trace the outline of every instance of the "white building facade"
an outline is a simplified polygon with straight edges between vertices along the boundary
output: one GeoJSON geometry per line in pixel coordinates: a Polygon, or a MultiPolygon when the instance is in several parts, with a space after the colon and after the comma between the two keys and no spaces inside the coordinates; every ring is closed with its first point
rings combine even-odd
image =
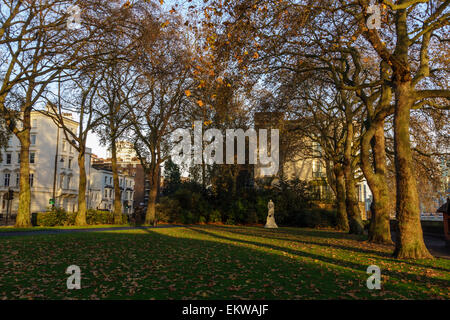
{"type": "MultiPolygon", "coordinates": [[[[110,170],[100,169],[92,167],[89,182],[89,194],[88,207],[94,209],[111,211],[114,207],[114,202],[115,196],[114,192],[113,175],[110,170]]],[[[133,213],[134,181],[134,177],[122,174],[119,174],[119,185],[121,196],[122,212],[129,215],[133,213]]]]}
{"type": "MultiPolygon", "coordinates": [[[[78,152],[67,140],[62,128],[58,127],[48,113],[35,111],[31,113],[30,177],[31,197],[31,213],[48,211],[52,205],[50,200],[54,199],[55,206],[70,212],[78,211],[78,189],[79,177],[78,152]]],[[[2,160],[0,164],[0,214],[5,218],[7,211],[7,201],[3,195],[10,190],[14,191],[14,198],[11,203],[10,211],[13,215],[17,213],[18,207],[20,168],[20,143],[15,135],[11,135],[7,148],[2,151],[2,160]]],[[[91,166],[92,149],[86,148],[85,164],[88,186],[86,192],[86,200],[89,209],[112,209],[109,205],[114,199],[113,191],[111,196],[108,190],[112,189],[112,172],[99,172],[91,166]]],[[[123,199],[124,213],[132,212],[132,205],[134,182],[132,177],[121,175],[120,179],[123,199]]],[[[70,114],[65,114],[64,124],[73,132],[77,132],[79,123],[72,119],[70,114]]]]}
{"type": "MultiPolygon", "coordinates": [[[[68,211],[77,211],[77,206],[79,169],[77,159],[78,153],[66,139],[62,129],[58,127],[48,114],[36,111],[31,113],[30,152],[30,176],[31,198],[31,212],[45,211],[51,206],[50,200],[55,198],[55,206],[63,208],[68,211]]],[[[3,160],[0,164],[0,194],[2,195],[9,190],[13,190],[14,194],[11,209],[12,214],[18,211],[18,202],[20,169],[20,143],[16,136],[12,135],[6,149],[3,153],[3,160]]],[[[68,127],[76,133],[79,124],[68,117],[64,120],[68,127]]],[[[89,148],[86,157],[86,168],[89,173],[91,152],[89,148]]],[[[2,196],[1,213],[6,213],[6,202],[2,196]]]]}

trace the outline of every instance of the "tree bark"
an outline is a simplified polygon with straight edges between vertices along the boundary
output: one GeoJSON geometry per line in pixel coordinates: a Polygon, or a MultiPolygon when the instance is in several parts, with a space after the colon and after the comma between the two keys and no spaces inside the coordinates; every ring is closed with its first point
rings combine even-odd
{"type": "Polygon", "coordinates": [[[112,169],[114,185],[114,223],[117,224],[121,224],[122,222],[122,209],[120,189],[119,182],[119,177],[117,161],[117,149],[116,142],[113,140],[111,144],[112,158],[112,169]]]}
{"type": "Polygon", "coordinates": [[[149,176],[150,183],[150,187],[149,196],[146,214],[145,223],[146,224],[156,226],[157,223],[156,218],[156,202],[158,186],[158,166],[152,166],[152,169],[149,176]]]}
{"type": "Polygon", "coordinates": [[[384,125],[384,120],[379,122],[370,124],[369,128],[363,137],[361,144],[361,167],[365,177],[372,192],[373,198],[371,209],[372,216],[370,221],[369,232],[369,241],[375,243],[388,244],[392,244],[390,229],[389,198],[386,176],[386,157],[385,148],[384,125]],[[372,147],[373,161],[373,165],[370,164],[369,155],[370,145],[372,147]]]}
{"type": "Polygon", "coordinates": [[[424,243],[420,217],[419,200],[415,178],[412,169],[412,155],[410,143],[410,112],[413,102],[413,92],[410,79],[403,80],[397,75],[395,83],[395,101],[396,99],[394,118],[394,139],[395,155],[396,177],[397,192],[396,211],[399,231],[397,236],[396,245],[394,256],[398,258],[402,258],[423,259],[432,257],[424,243]]]}
{"type": "Polygon", "coordinates": [[[357,194],[355,185],[353,168],[352,163],[352,142],[354,133],[353,130],[353,125],[350,120],[347,124],[347,130],[344,153],[344,169],[343,167],[345,181],[346,195],[346,209],[348,217],[349,227],[349,233],[354,234],[363,234],[364,229],[358,204],[357,194]]]}
{"type": "Polygon", "coordinates": [[[335,176],[335,186],[337,210],[337,230],[349,231],[349,224],[347,216],[346,206],[345,187],[345,182],[344,173],[341,165],[337,164],[333,168],[335,176]]]}
{"type": "Polygon", "coordinates": [[[18,213],[16,218],[15,227],[31,227],[31,193],[29,177],[30,171],[29,153],[30,141],[30,115],[25,113],[24,114],[24,126],[23,130],[18,133],[17,136],[20,142],[20,160],[19,201],[18,213]]]}
{"type": "Polygon", "coordinates": [[[76,216],[75,223],[78,226],[82,226],[87,225],[86,216],[87,212],[86,197],[86,191],[87,181],[85,163],[85,155],[84,150],[80,150],[78,155],[79,175],[79,179],[78,202],[78,211],[76,216]]]}

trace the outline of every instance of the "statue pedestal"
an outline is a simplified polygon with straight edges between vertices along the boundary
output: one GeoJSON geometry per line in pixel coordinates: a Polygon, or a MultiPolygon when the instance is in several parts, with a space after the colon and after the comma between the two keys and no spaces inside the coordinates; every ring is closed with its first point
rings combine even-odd
{"type": "Polygon", "coordinates": [[[265,224],[264,228],[278,228],[277,223],[276,225],[275,220],[273,216],[272,214],[272,216],[268,216],[267,218],[266,225],[265,224]]]}

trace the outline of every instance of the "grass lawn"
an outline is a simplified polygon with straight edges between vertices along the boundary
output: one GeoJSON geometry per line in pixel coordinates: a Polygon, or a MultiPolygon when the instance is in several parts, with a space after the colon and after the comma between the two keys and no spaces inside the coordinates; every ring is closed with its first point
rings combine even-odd
{"type": "Polygon", "coordinates": [[[415,261],[397,260],[390,257],[393,247],[368,244],[363,238],[332,231],[291,228],[269,230],[258,227],[199,226],[188,227],[43,235],[35,235],[0,238],[0,299],[205,299],[441,299],[450,299],[450,260],[415,261]],[[67,290],[65,269],[72,264],[79,265],[82,273],[80,290],[67,290]],[[366,288],[367,267],[374,264],[381,268],[382,290],[370,290],[366,288]]]}
{"type": "Polygon", "coordinates": [[[60,230],[81,229],[103,228],[122,227],[128,227],[131,225],[127,224],[123,224],[125,225],[90,225],[79,227],[81,226],[65,226],[49,227],[45,227],[37,226],[39,227],[21,228],[16,228],[13,226],[4,227],[0,227],[0,231],[1,233],[6,232],[13,232],[32,231],[53,230],[60,230]]]}

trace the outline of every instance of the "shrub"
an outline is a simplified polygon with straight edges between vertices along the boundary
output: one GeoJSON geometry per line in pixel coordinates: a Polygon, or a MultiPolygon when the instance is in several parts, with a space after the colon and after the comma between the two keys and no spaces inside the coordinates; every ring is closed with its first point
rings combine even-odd
{"type": "Polygon", "coordinates": [[[113,212],[107,211],[89,209],[86,216],[86,220],[89,225],[108,224],[113,224],[114,222],[114,216],[113,212]]]}
{"type": "Polygon", "coordinates": [[[213,223],[217,222],[221,222],[222,221],[220,212],[217,210],[213,210],[209,215],[209,217],[208,221],[213,223]]]}
{"type": "Polygon", "coordinates": [[[234,221],[233,217],[228,217],[225,223],[225,224],[230,225],[234,225],[235,223],[235,219],[234,221]]]}
{"type": "Polygon", "coordinates": [[[163,197],[159,200],[161,201],[156,206],[156,213],[158,221],[167,222],[180,222],[180,214],[181,208],[179,204],[178,200],[169,198],[170,197],[163,197]]]}
{"type": "Polygon", "coordinates": [[[36,218],[36,225],[41,226],[58,226],[67,225],[68,214],[67,213],[64,209],[60,208],[52,208],[51,211],[45,212],[41,212],[37,213],[36,218]]]}
{"type": "Polygon", "coordinates": [[[194,216],[192,212],[187,210],[182,210],[182,223],[185,224],[192,224],[197,222],[196,220],[195,222],[194,216]]]}
{"type": "Polygon", "coordinates": [[[122,219],[121,224],[128,224],[129,220],[129,216],[125,214],[122,214],[122,219]]]}
{"type": "MultiPolygon", "coordinates": [[[[46,212],[40,212],[36,214],[36,225],[41,226],[70,226],[75,225],[75,221],[77,212],[67,212],[61,208],[49,208],[50,211],[46,212]]],[[[86,218],[88,225],[109,224],[114,224],[114,217],[112,212],[106,211],[89,209],[87,212],[86,218]]],[[[125,224],[128,223],[128,215],[122,214],[121,224],[125,224]]]]}
{"type": "Polygon", "coordinates": [[[68,226],[72,226],[75,225],[76,215],[77,217],[77,212],[68,212],[67,215],[66,224],[64,225],[68,226]]]}
{"type": "Polygon", "coordinates": [[[317,208],[313,208],[311,209],[305,209],[299,212],[296,216],[294,221],[294,225],[301,227],[315,228],[322,227],[336,227],[336,210],[321,209],[317,208]]]}

